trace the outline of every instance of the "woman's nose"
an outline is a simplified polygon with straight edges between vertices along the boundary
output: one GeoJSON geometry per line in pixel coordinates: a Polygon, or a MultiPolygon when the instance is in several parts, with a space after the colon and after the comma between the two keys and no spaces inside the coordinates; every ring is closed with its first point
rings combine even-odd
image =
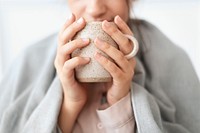
{"type": "Polygon", "coordinates": [[[106,3],[105,5],[104,0],[90,0],[88,4],[87,5],[87,9],[86,10],[88,14],[89,15],[95,19],[102,17],[106,12],[106,3]]]}

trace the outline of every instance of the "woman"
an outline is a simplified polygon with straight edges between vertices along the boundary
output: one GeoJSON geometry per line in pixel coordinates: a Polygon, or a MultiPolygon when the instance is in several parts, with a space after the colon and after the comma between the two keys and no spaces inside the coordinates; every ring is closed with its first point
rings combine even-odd
{"type": "Polygon", "coordinates": [[[125,133],[132,133],[136,132],[143,133],[159,133],[164,132],[187,133],[194,133],[200,131],[200,117],[198,113],[199,109],[198,103],[200,100],[200,84],[196,74],[187,55],[164,36],[160,31],[150,24],[144,21],[134,20],[129,19],[129,8],[132,1],[124,0],[68,0],[68,4],[73,14],[68,19],[59,33],[58,37],[54,35],[28,48],[10,68],[0,85],[1,92],[0,95],[0,132],[41,133],[59,132],[68,133],[82,133],[107,132],[112,133],[116,132],[125,133]],[[119,51],[98,39],[95,40],[96,46],[115,60],[115,63],[110,62],[105,58],[99,54],[95,54],[95,58],[111,75],[113,80],[109,83],[105,83],[85,84],[77,82],[74,76],[74,70],[77,66],[89,63],[90,59],[86,58],[71,58],[70,55],[76,48],[81,48],[89,44],[88,38],[70,41],[76,33],[84,27],[87,21],[103,21],[102,28],[116,41],[119,46],[119,51]],[[127,60],[124,56],[132,50],[132,46],[128,39],[123,36],[123,34],[134,35],[138,40],[140,44],[140,51],[137,57],[127,60]],[[109,24],[112,20],[117,26],[117,28],[109,24]],[[117,57],[112,56],[117,54],[117,57]]]}

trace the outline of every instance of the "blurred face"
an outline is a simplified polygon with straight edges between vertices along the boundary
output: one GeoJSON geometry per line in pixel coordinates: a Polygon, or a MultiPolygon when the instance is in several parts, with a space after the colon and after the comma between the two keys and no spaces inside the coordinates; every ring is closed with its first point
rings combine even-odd
{"type": "Polygon", "coordinates": [[[118,15],[125,21],[127,22],[129,17],[129,11],[128,4],[128,0],[68,0],[68,4],[71,11],[76,17],[77,19],[81,17],[83,17],[87,22],[92,21],[101,21],[105,20],[109,21],[113,21],[115,16],[118,15]]]}

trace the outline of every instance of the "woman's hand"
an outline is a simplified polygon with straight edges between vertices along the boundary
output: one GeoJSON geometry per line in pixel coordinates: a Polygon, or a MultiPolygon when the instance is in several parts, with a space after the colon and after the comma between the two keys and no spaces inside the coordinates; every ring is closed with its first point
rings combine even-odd
{"type": "Polygon", "coordinates": [[[116,25],[114,25],[108,21],[104,21],[102,25],[104,31],[110,35],[115,41],[119,46],[119,50],[99,39],[96,39],[95,42],[96,46],[104,52],[114,60],[114,63],[109,60],[103,56],[99,53],[96,53],[95,58],[111,75],[113,79],[112,83],[108,83],[106,84],[107,88],[107,100],[109,105],[111,106],[129,93],[132,79],[134,74],[134,70],[136,63],[135,59],[133,58],[128,60],[128,59],[124,57],[131,52],[133,48],[132,42],[126,37],[122,34],[134,35],[133,34],[125,22],[118,16],[116,16],[114,20],[114,21],[116,25]]]}
{"type": "Polygon", "coordinates": [[[68,21],[67,19],[67,21],[61,30],[59,34],[57,53],[55,61],[55,66],[62,85],[64,93],[64,97],[68,102],[76,104],[77,103],[83,103],[83,105],[86,101],[86,93],[84,87],[76,81],[74,74],[74,70],[76,66],[88,64],[90,60],[89,58],[85,58],[79,57],[71,58],[71,54],[75,49],[84,47],[89,44],[89,39],[78,39],[71,41],[70,41],[78,31],[82,29],[85,25],[85,20],[82,18],[78,19],[80,20],[75,21],[75,17],[73,14],[68,21]]]}
{"type": "Polygon", "coordinates": [[[59,36],[57,52],[56,58],[54,63],[59,77],[61,82],[64,94],[63,95],[63,101],[60,112],[58,121],[59,125],[63,132],[71,132],[71,131],[76,120],[78,115],[84,106],[87,100],[87,90],[84,86],[86,85],[77,82],[74,75],[74,70],[77,66],[82,65],[89,63],[90,59],[88,58],[79,57],[71,58],[71,54],[75,49],[84,47],[89,44],[89,39],[78,39],[71,41],[70,41],[78,31],[82,29],[85,25],[85,21],[82,17],[77,21],[75,21],[75,17],[73,14],[67,21],[64,25],[59,34],[59,36]]]}

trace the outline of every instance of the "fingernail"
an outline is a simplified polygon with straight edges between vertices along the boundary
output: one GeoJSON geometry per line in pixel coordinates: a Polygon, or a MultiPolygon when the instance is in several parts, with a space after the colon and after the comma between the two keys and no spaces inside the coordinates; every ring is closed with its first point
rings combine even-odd
{"type": "Polygon", "coordinates": [[[103,41],[97,37],[95,40],[95,43],[98,45],[102,45],[103,43],[103,41]]]}
{"type": "Polygon", "coordinates": [[[90,61],[90,58],[89,57],[85,57],[86,62],[87,61],[90,61]]]}
{"type": "Polygon", "coordinates": [[[73,16],[72,13],[67,17],[67,21],[68,20],[72,19],[73,16]]]}
{"type": "Polygon", "coordinates": [[[105,21],[104,25],[107,27],[111,26],[109,25],[111,24],[107,21],[105,21]]]}
{"type": "Polygon", "coordinates": [[[84,43],[88,43],[90,40],[87,38],[82,38],[82,40],[84,43]]]}
{"type": "Polygon", "coordinates": [[[121,22],[122,20],[120,16],[118,15],[116,16],[117,20],[121,22]]]}
{"type": "Polygon", "coordinates": [[[96,52],[94,56],[98,59],[99,58],[101,58],[101,56],[100,52],[96,52]]]}
{"type": "Polygon", "coordinates": [[[78,19],[77,22],[79,24],[81,24],[83,22],[83,18],[82,17],[78,19]]]}

